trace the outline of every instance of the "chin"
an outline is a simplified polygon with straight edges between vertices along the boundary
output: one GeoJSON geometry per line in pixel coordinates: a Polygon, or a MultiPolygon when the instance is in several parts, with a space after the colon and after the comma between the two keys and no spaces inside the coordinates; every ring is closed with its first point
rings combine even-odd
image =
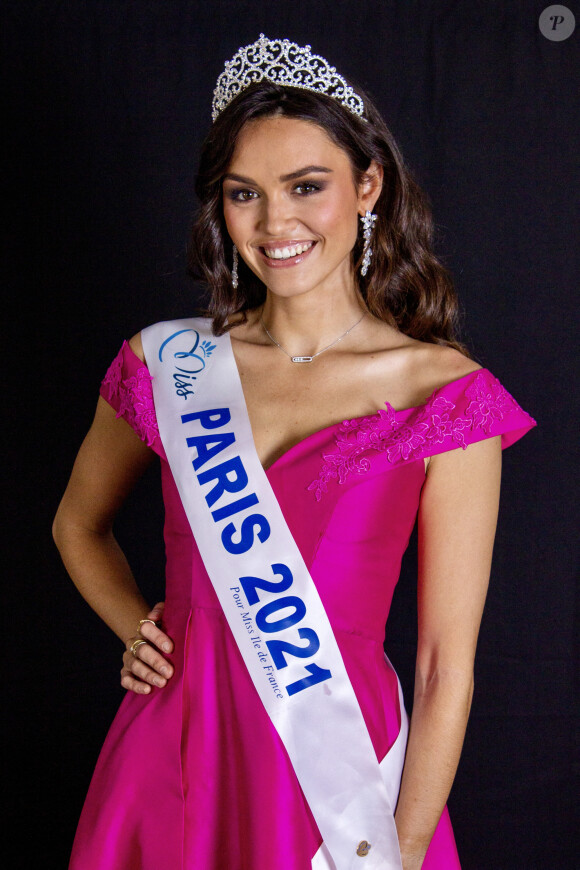
{"type": "Polygon", "coordinates": [[[296,298],[307,294],[315,289],[314,287],[299,288],[294,285],[293,287],[283,287],[267,285],[267,289],[269,293],[275,296],[286,299],[296,298]]]}
{"type": "Polygon", "coordinates": [[[290,272],[278,273],[271,275],[266,279],[260,275],[260,278],[272,294],[285,298],[296,297],[318,291],[338,290],[345,282],[343,276],[335,270],[319,275],[315,274],[298,276],[290,272]]]}

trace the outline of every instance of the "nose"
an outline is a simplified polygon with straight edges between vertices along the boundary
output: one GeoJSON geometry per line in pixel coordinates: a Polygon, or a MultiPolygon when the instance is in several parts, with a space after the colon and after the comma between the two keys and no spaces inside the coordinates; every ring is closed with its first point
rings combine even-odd
{"type": "Polygon", "coordinates": [[[285,196],[281,195],[275,195],[268,197],[264,197],[261,202],[260,219],[260,230],[266,234],[273,237],[284,235],[291,228],[295,226],[297,222],[292,210],[291,204],[285,196]]]}

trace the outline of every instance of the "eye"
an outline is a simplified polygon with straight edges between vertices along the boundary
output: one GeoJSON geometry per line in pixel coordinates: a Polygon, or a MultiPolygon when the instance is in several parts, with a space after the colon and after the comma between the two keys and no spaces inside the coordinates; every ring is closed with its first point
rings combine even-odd
{"type": "Polygon", "coordinates": [[[235,202],[239,202],[241,203],[251,201],[257,197],[257,193],[250,189],[242,188],[237,189],[232,189],[227,191],[228,198],[235,202]]]}
{"type": "Polygon", "coordinates": [[[322,189],[322,185],[309,181],[302,181],[297,184],[294,189],[296,193],[302,196],[307,196],[320,191],[322,189]]]}

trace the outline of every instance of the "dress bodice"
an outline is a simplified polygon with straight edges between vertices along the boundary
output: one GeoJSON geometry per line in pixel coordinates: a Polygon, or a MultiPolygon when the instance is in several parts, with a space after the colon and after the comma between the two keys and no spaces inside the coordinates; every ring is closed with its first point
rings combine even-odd
{"type": "MultiPolygon", "coordinates": [[[[414,524],[425,474],[424,458],[447,450],[460,449],[486,438],[499,435],[505,448],[524,434],[534,423],[493,375],[482,368],[436,390],[423,406],[397,411],[388,403],[374,415],[346,420],[313,433],[289,449],[267,469],[267,475],[293,535],[314,580],[335,631],[355,633],[382,643],[385,625],[403,557],[414,524]],[[357,592],[353,598],[353,577],[357,592]]],[[[159,436],[148,369],[125,343],[103,382],[102,395],[161,458],[166,517],[165,532],[167,555],[167,597],[189,598],[200,606],[220,607],[202,563],[172,478],[159,436]],[[188,577],[183,570],[184,561],[192,566],[188,577]]]]}

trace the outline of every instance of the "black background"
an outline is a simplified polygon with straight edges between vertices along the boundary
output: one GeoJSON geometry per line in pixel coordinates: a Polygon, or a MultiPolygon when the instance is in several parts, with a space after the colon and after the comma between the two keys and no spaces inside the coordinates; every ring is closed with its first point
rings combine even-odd
{"type": "MultiPolygon", "coordinates": [[[[466,314],[464,335],[479,362],[492,369],[540,426],[505,454],[504,487],[491,586],[479,647],[473,710],[450,807],[464,870],[577,867],[572,818],[572,642],[577,534],[573,518],[577,490],[572,451],[578,429],[573,346],[578,327],[577,195],[578,191],[578,28],[565,42],[550,42],[537,29],[544,2],[362,0],[305,3],[65,0],[58,2],[2,2],[4,129],[10,147],[4,180],[6,272],[3,283],[6,432],[4,505],[7,552],[4,558],[4,720],[13,727],[5,752],[5,821],[15,849],[9,868],[64,868],[94,762],[123,692],[117,682],[122,647],[82,601],[66,576],[50,537],[50,525],[78,446],[91,421],[100,379],[122,341],[152,321],[190,314],[197,290],[185,276],[185,246],[195,204],[193,185],[198,149],[210,121],[211,93],[223,61],[261,32],[308,44],[373,94],[414,172],[431,197],[437,225],[437,250],[453,272],[466,314]]],[[[118,533],[141,584],[152,602],[162,595],[162,516],[155,470],[138,487],[119,518],[118,533]]],[[[387,635],[388,649],[411,699],[415,626],[412,557],[401,579],[387,635]]]]}

